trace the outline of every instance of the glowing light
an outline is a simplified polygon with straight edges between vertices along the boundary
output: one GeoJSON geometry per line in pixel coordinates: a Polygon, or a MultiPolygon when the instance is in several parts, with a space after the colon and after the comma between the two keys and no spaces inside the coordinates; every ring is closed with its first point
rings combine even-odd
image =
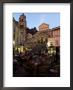
{"type": "Polygon", "coordinates": [[[19,54],[20,52],[20,48],[18,48],[19,54]]]}
{"type": "Polygon", "coordinates": [[[15,41],[13,41],[13,45],[15,45],[15,41]]]}
{"type": "Polygon", "coordinates": [[[23,51],[23,46],[21,46],[20,51],[23,52],[24,50],[23,51]]]}
{"type": "Polygon", "coordinates": [[[48,41],[47,46],[50,47],[50,42],[49,43],[48,41]]]}

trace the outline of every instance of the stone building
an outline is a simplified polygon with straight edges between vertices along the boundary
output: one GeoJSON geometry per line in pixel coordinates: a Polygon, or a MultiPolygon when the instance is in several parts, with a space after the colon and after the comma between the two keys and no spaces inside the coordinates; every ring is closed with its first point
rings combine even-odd
{"type": "Polygon", "coordinates": [[[26,21],[26,17],[23,13],[19,18],[19,20],[17,24],[16,23],[14,20],[14,39],[16,47],[18,45],[24,45],[24,43],[26,40],[26,26],[27,28],[26,21]]]}
{"type": "Polygon", "coordinates": [[[52,29],[53,37],[55,41],[55,46],[59,47],[60,45],[60,27],[57,27],[52,29]]]}
{"type": "Polygon", "coordinates": [[[26,16],[23,14],[19,17],[19,21],[16,21],[13,17],[13,42],[15,42],[15,47],[18,48],[16,47],[20,48],[21,46],[28,47],[33,47],[35,42],[35,39],[33,39],[33,36],[37,31],[36,27],[29,29],[27,26],[26,16]]]}
{"type": "MultiPolygon", "coordinates": [[[[44,33],[43,35],[44,39],[46,37],[48,40],[48,42],[53,44],[54,46],[59,47],[60,45],[60,27],[56,27],[51,29],[49,29],[49,25],[45,23],[43,23],[39,26],[39,30],[41,34],[44,33]]],[[[40,36],[41,38],[41,35],[40,36]]]]}
{"type": "Polygon", "coordinates": [[[49,30],[49,25],[45,23],[42,23],[39,27],[39,31],[49,30]]]}

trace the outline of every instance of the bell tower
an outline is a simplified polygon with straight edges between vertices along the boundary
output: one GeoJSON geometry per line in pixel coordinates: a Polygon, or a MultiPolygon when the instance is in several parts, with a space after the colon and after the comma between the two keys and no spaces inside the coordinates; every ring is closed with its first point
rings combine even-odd
{"type": "Polygon", "coordinates": [[[23,13],[22,15],[20,15],[17,27],[16,28],[16,32],[15,39],[16,45],[24,45],[24,43],[26,39],[26,26],[27,28],[26,23],[26,17],[23,13]]]}
{"type": "Polygon", "coordinates": [[[26,22],[26,15],[25,17],[24,12],[19,18],[19,23],[18,23],[20,28],[26,28],[27,27],[26,22]]]}

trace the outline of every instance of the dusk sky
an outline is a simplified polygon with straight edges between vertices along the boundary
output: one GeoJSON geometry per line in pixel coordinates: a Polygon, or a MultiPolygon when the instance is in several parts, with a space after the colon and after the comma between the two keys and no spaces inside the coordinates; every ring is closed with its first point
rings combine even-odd
{"type": "MultiPolygon", "coordinates": [[[[58,13],[24,13],[26,17],[27,25],[27,27],[31,28],[30,29],[34,27],[36,27],[38,30],[38,28],[40,24],[45,23],[49,24],[49,27],[50,29],[53,28],[60,26],[60,14],[58,13]]],[[[13,17],[14,17],[17,22],[19,18],[22,13],[13,13],[13,17]]]]}

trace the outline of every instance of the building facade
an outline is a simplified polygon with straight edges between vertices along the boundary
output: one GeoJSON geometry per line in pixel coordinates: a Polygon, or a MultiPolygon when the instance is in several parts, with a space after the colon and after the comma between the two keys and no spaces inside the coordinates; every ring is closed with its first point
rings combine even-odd
{"type": "Polygon", "coordinates": [[[14,32],[15,36],[15,38],[14,39],[16,47],[18,45],[24,45],[24,43],[26,40],[26,26],[27,28],[26,23],[26,17],[23,13],[19,18],[18,24],[16,25],[15,30],[15,34],[14,32]]]}
{"type": "Polygon", "coordinates": [[[47,34],[48,32],[48,36],[47,39],[48,37],[48,42],[53,44],[54,46],[59,47],[60,45],[60,27],[56,27],[51,29],[49,29],[49,25],[45,23],[41,24],[39,27],[39,31],[43,31],[44,32],[48,31],[47,34]]]}
{"type": "Polygon", "coordinates": [[[60,27],[57,27],[52,29],[53,37],[55,41],[55,46],[60,46],[60,27]]]}
{"type": "Polygon", "coordinates": [[[42,23],[39,27],[39,31],[49,30],[49,25],[45,23],[42,23]]]}

